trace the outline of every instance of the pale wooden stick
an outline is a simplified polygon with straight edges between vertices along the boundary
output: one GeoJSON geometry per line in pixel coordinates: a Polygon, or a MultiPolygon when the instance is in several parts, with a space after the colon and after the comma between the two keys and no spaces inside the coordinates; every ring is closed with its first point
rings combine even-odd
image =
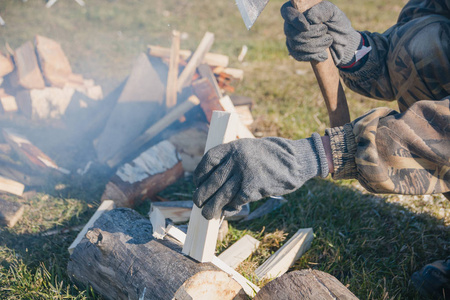
{"type": "Polygon", "coordinates": [[[175,30],[172,33],[172,44],[170,57],[168,77],[167,81],[166,92],[166,108],[169,109],[175,106],[177,102],[178,72],[179,61],[180,39],[180,32],[175,30]]]}
{"type": "MultiPolygon", "coordinates": [[[[220,216],[217,216],[211,220],[207,220],[202,216],[200,208],[194,205],[190,219],[186,241],[183,248],[183,253],[190,256],[200,262],[209,262],[213,259],[220,222],[220,216]]],[[[225,112],[214,111],[211,122],[205,149],[205,153],[210,149],[218,145],[229,142],[236,139],[236,134],[237,118],[236,114],[225,112]]]]}

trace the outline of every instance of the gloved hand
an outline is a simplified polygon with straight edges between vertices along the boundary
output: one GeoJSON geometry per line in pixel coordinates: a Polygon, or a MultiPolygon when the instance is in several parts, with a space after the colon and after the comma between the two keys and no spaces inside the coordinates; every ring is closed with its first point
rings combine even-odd
{"type": "Polygon", "coordinates": [[[290,2],[285,3],[281,9],[281,14],[285,21],[284,26],[287,47],[291,56],[300,61],[323,61],[327,59],[326,49],[329,48],[336,66],[346,66],[351,64],[355,59],[355,51],[359,49],[362,45],[362,39],[361,34],[352,28],[351,23],[344,13],[336,6],[330,2],[326,1],[322,1],[312,7],[303,14],[293,7],[290,2]]]}
{"type": "Polygon", "coordinates": [[[310,139],[290,140],[281,138],[241,139],[212,148],[205,155],[194,172],[194,182],[198,188],[194,194],[193,200],[196,205],[202,208],[202,215],[209,220],[215,216],[219,217],[222,212],[226,217],[239,212],[244,204],[269,196],[280,196],[294,191],[299,188],[308,180],[319,175],[326,177],[329,172],[325,151],[320,136],[315,132],[310,139]]]}

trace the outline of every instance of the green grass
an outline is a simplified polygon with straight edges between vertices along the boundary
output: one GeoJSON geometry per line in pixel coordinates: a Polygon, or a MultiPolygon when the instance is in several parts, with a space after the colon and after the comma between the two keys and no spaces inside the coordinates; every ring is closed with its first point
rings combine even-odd
{"type": "MultiPolygon", "coordinates": [[[[256,103],[253,113],[256,120],[252,128],[258,136],[276,135],[291,138],[303,138],[316,131],[322,134],[327,126],[327,112],[309,63],[298,63],[287,56],[279,9],[284,1],[272,0],[251,30],[247,32],[233,1],[167,0],[142,1],[138,0],[86,0],[88,6],[81,8],[74,1],[60,0],[50,10],[44,7],[46,1],[36,0],[1,0],[0,14],[7,23],[7,27],[0,27],[0,50],[6,42],[14,49],[39,34],[52,38],[60,42],[70,61],[74,71],[101,84],[106,93],[112,90],[129,74],[134,58],[150,44],[170,46],[170,31],[177,28],[190,36],[182,42],[182,48],[194,49],[206,30],[214,32],[216,39],[212,51],[230,55],[231,66],[245,70],[245,78],[237,88],[236,93],[254,98],[256,103]],[[249,51],[243,63],[236,61],[242,45],[248,45],[249,51]]],[[[261,247],[238,268],[247,278],[254,279],[254,270],[300,228],[313,227],[315,236],[311,249],[296,263],[293,269],[313,268],[328,272],[335,276],[361,299],[420,299],[409,284],[410,275],[427,263],[447,257],[450,246],[450,205],[442,196],[420,197],[366,194],[356,181],[333,181],[329,179],[312,180],[296,192],[286,197],[290,200],[284,207],[268,216],[249,223],[230,223],[230,233],[218,247],[218,253],[247,233],[261,241],[261,247]]],[[[52,235],[42,234],[54,229],[62,230],[85,224],[98,205],[104,186],[108,179],[105,172],[99,168],[96,172],[82,178],[75,175],[67,179],[52,179],[49,184],[36,192],[28,192],[25,198],[6,197],[26,205],[25,215],[15,228],[0,228],[0,299],[101,299],[90,288],[78,288],[71,283],[66,274],[66,268],[69,257],[67,249],[77,232],[68,230],[52,235]]],[[[383,31],[394,23],[404,0],[374,1],[336,0],[336,4],[344,10],[352,21],[354,27],[360,30],[383,31]]],[[[346,90],[352,117],[357,117],[370,108],[385,105],[395,108],[395,104],[371,100],[346,90]]],[[[180,199],[176,193],[191,194],[193,188],[189,178],[164,191],[163,196],[172,199],[180,199]]],[[[148,209],[148,202],[137,209],[144,215],[148,209]]],[[[262,205],[263,201],[252,204],[252,208],[262,205]]]]}

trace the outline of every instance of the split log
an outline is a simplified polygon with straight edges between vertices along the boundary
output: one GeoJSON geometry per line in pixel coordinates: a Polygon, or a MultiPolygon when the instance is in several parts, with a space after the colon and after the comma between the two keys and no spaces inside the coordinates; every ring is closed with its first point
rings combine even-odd
{"type": "Polygon", "coordinates": [[[18,110],[18,108],[15,97],[7,94],[5,93],[0,93],[0,112],[4,113],[8,113],[17,112],[18,110]]]}
{"type": "MultiPolygon", "coordinates": [[[[185,242],[183,246],[183,253],[191,257],[200,262],[209,262],[213,260],[220,221],[220,216],[215,216],[210,220],[205,219],[201,213],[201,209],[194,204],[191,214],[185,242]]],[[[212,117],[211,124],[205,148],[205,152],[214,147],[221,144],[230,142],[236,139],[236,124],[237,116],[231,113],[216,111],[212,117]]]]}
{"type": "Polygon", "coordinates": [[[260,280],[266,278],[275,278],[280,276],[284,274],[295,262],[298,259],[310,248],[313,238],[313,231],[311,227],[306,229],[299,229],[294,236],[287,241],[279,250],[268,259],[259,267],[255,270],[255,274],[260,280]]]}
{"type": "Polygon", "coordinates": [[[205,148],[208,130],[207,124],[203,122],[198,122],[193,124],[187,128],[184,127],[176,132],[175,133],[171,132],[167,135],[171,134],[168,139],[172,144],[174,144],[180,156],[184,170],[188,172],[193,172],[202,158],[204,153],[204,148],[205,148]]]}
{"type": "Polygon", "coordinates": [[[313,270],[307,270],[293,271],[273,280],[267,284],[259,291],[254,299],[257,300],[271,300],[275,299],[294,300],[314,300],[318,299],[329,300],[357,300],[358,298],[340,282],[336,278],[329,274],[321,271],[313,270]]]}
{"type": "Polygon", "coordinates": [[[180,32],[175,30],[172,33],[172,44],[169,65],[168,77],[167,81],[166,94],[166,108],[169,109],[173,107],[177,104],[178,75],[179,69],[179,61],[180,39],[180,32]]]}
{"type": "Polygon", "coordinates": [[[62,88],[48,87],[43,89],[39,89],[23,90],[16,94],[16,98],[17,104],[21,112],[27,117],[33,120],[44,119],[58,119],[62,117],[70,103],[75,91],[73,88],[68,87],[62,88]]]}
{"type": "Polygon", "coordinates": [[[203,61],[204,57],[211,47],[214,41],[214,33],[206,32],[196,50],[190,59],[188,63],[181,73],[178,79],[178,92],[181,92],[183,88],[188,86],[191,84],[192,78],[197,68],[203,61]]]}
{"type": "Polygon", "coordinates": [[[24,163],[25,163],[32,169],[44,174],[48,174],[48,173],[53,171],[57,171],[64,174],[69,174],[70,172],[60,167],[49,157],[44,153],[37,147],[30,142],[27,138],[15,132],[11,129],[6,129],[5,127],[2,131],[4,137],[7,142],[14,150],[18,155],[24,163]]]}
{"type": "Polygon", "coordinates": [[[126,145],[126,147],[120,151],[110,159],[106,162],[111,168],[116,166],[127,158],[131,156],[142,147],[150,141],[187,112],[200,103],[199,99],[195,96],[191,96],[185,101],[181,103],[175,107],[168,113],[149,128],[136,139],[126,145]]]}
{"type": "Polygon", "coordinates": [[[92,286],[96,292],[108,299],[234,299],[246,299],[246,295],[239,284],[227,274],[210,263],[200,264],[181,254],[181,244],[169,236],[162,240],[157,240],[152,237],[153,230],[150,222],[133,210],[121,208],[103,214],[95,223],[93,227],[82,241],[75,249],[69,260],[68,271],[70,278],[84,288],[88,285],[92,286]]]}
{"type": "Polygon", "coordinates": [[[96,150],[99,161],[104,163],[122,150],[128,147],[130,143],[140,136],[144,130],[153,124],[162,117],[163,110],[162,107],[165,95],[165,88],[167,77],[167,67],[162,62],[150,61],[145,53],[141,53],[135,62],[131,73],[115,106],[109,118],[103,131],[100,135],[96,146],[96,150]]]}
{"type": "Polygon", "coordinates": [[[4,56],[1,52],[0,55],[0,78],[10,73],[14,70],[14,65],[10,57],[8,56],[4,56]]]}
{"type": "Polygon", "coordinates": [[[61,47],[61,45],[55,41],[46,37],[36,35],[35,40],[36,50],[38,57],[43,76],[47,83],[51,86],[60,87],[64,87],[69,80],[69,76],[73,73],[69,62],[61,47]]]}
{"type": "Polygon", "coordinates": [[[253,124],[254,120],[250,109],[249,106],[245,105],[241,105],[243,106],[235,106],[235,110],[238,115],[239,119],[241,120],[242,124],[248,127],[253,124]]]}
{"type": "MultiPolygon", "coordinates": [[[[210,66],[227,67],[229,63],[229,57],[225,55],[214,53],[206,53],[202,62],[202,63],[210,65],[210,66]]],[[[169,59],[170,55],[171,49],[158,46],[148,45],[148,52],[150,56],[158,57],[160,58],[169,59]]],[[[179,53],[181,59],[187,61],[191,57],[192,53],[190,50],[180,50],[179,53]]]]}
{"type": "Polygon", "coordinates": [[[39,67],[33,44],[31,42],[27,42],[15,50],[14,56],[14,60],[16,65],[16,69],[14,73],[12,84],[14,87],[19,85],[27,89],[41,89],[45,88],[45,83],[39,67]]]}
{"type": "Polygon", "coordinates": [[[5,225],[9,227],[12,227],[19,221],[23,214],[24,210],[24,206],[19,203],[11,202],[0,198],[0,225],[5,225]]]}
{"type": "Polygon", "coordinates": [[[123,165],[117,171],[106,186],[105,191],[102,196],[102,200],[114,200],[117,206],[133,207],[143,201],[144,199],[152,197],[183,176],[184,172],[178,154],[174,145],[167,141],[163,141],[144,152],[138,157],[131,162],[123,165]]]}
{"type": "Polygon", "coordinates": [[[13,180],[0,176],[0,192],[6,192],[14,195],[21,196],[23,193],[25,186],[22,184],[13,180]]]}
{"type": "Polygon", "coordinates": [[[241,262],[248,258],[259,246],[260,242],[251,236],[247,234],[240,239],[228,248],[222,253],[217,257],[220,259],[233,269],[237,268],[241,262]]]}

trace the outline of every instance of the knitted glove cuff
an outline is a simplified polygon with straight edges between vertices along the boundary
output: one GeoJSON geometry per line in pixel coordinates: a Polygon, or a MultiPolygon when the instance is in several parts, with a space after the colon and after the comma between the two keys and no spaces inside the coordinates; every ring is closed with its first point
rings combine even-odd
{"type": "Polygon", "coordinates": [[[335,61],[338,67],[345,68],[349,66],[350,66],[356,62],[356,51],[360,49],[361,49],[364,44],[364,41],[361,34],[359,32],[352,29],[353,32],[349,33],[346,37],[346,44],[344,54],[340,61],[336,58],[335,57],[335,61]]]}
{"type": "Polygon", "coordinates": [[[318,133],[313,133],[311,137],[312,137],[313,142],[319,158],[319,163],[321,171],[321,172],[320,176],[324,178],[328,176],[329,172],[329,168],[325,150],[323,144],[321,137],[318,133]]]}

